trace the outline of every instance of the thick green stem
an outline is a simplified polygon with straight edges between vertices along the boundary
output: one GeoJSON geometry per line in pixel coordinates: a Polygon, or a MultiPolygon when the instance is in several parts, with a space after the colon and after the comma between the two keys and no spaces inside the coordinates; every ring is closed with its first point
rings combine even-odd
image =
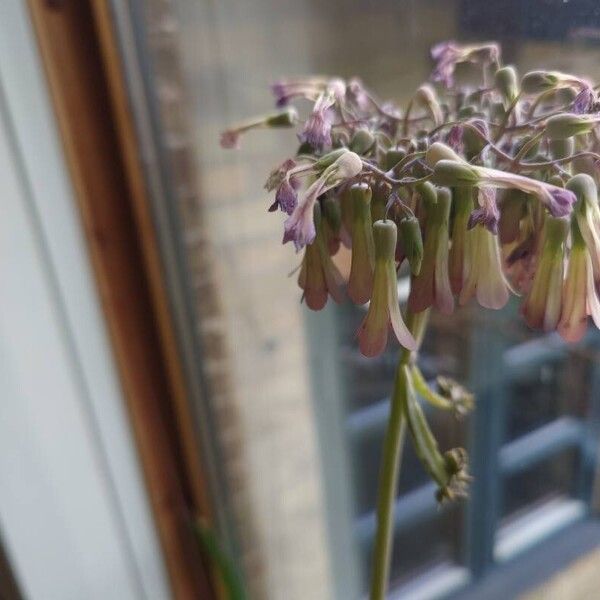
{"type": "MultiPolygon", "coordinates": [[[[392,540],[394,528],[394,509],[403,447],[406,434],[406,422],[403,412],[408,381],[410,377],[410,364],[414,361],[416,353],[401,349],[394,382],[394,388],[391,398],[391,409],[384,441],[382,462],[380,472],[376,518],[377,524],[371,581],[370,600],[384,600],[387,588],[392,550],[392,540]]],[[[429,310],[418,313],[409,313],[406,317],[407,325],[420,346],[428,318],[429,310]]]]}

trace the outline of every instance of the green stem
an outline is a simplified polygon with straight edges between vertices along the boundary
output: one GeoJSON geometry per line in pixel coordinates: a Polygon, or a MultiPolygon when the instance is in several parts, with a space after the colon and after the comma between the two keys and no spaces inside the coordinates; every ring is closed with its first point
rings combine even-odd
{"type": "MultiPolygon", "coordinates": [[[[377,526],[373,559],[370,600],[384,600],[386,594],[392,550],[392,543],[395,501],[403,448],[406,435],[406,420],[403,413],[408,380],[410,376],[409,365],[415,360],[416,352],[401,349],[394,382],[394,388],[391,398],[391,409],[384,441],[382,463],[380,471],[376,518],[377,526]]],[[[407,325],[420,346],[428,318],[429,310],[418,313],[409,312],[406,316],[407,325]]]]}
{"type": "Polygon", "coordinates": [[[395,379],[394,390],[391,399],[391,410],[384,442],[383,453],[383,461],[381,466],[377,508],[377,529],[373,560],[370,600],[385,600],[392,549],[392,540],[394,516],[394,509],[399,470],[404,442],[406,435],[406,422],[403,415],[402,389],[404,379],[401,372],[408,367],[401,361],[398,365],[395,379]]]}

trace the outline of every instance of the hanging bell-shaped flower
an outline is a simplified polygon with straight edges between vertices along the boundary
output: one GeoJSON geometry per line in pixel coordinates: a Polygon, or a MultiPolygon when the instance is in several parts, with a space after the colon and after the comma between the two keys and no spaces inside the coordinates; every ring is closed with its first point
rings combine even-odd
{"type": "Polygon", "coordinates": [[[382,353],[387,343],[388,331],[391,326],[400,344],[410,350],[416,350],[417,345],[415,340],[403,321],[399,305],[395,259],[395,254],[397,238],[397,229],[395,223],[390,219],[377,221],[373,226],[373,234],[375,250],[375,264],[373,290],[367,314],[362,323],[358,332],[359,346],[362,354],[369,357],[376,356],[382,353]]]}
{"type": "Polygon", "coordinates": [[[347,291],[350,299],[357,304],[365,304],[371,297],[373,286],[373,275],[375,260],[375,253],[370,205],[371,201],[371,190],[366,183],[356,184],[351,187],[352,209],[352,252],[351,267],[347,291]]]}

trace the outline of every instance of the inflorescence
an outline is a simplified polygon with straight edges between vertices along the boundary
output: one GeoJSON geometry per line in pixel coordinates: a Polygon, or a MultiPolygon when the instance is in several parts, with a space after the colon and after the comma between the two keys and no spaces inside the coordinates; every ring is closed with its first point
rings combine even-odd
{"type": "Polygon", "coordinates": [[[430,80],[416,91],[403,111],[391,102],[382,102],[357,79],[310,77],[279,81],[272,86],[277,111],[223,132],[222,147],[238,147],[242,135],[255,128],[299,127],[299,149],[271,173],[264,188],[275,195],[269,210],[285,212],[283,243],[292,242],[303,255],[298,281],[308,308],[321,310],[330,296],[338,303],[345,298],[369,308],[358,330],[359,349],[366,356],[377,356],[385,349],[390,328],[411,359],[398,371],[408,427],[421,459],[438,484],[440,500],[462,494],[467,480],[465,451],[456,449],[440,454],[416,399],[417,394],[437,407],[463,414],[472,406],[473,396],[453,381],[440,377],[436,391],[428,386],[413,359],[422,335],[418,326],[431,307],[447,315],[474,298],[483,307],[500,310],[514,294],[522,297],[521,312],[529,327],[546,331],[557,330],[566,341],[578,341],[586,332],[589,315],[600,328],[600,212],[597,189],[600,160],[600,103],[593,84],[578,76],[554,71],[532,71],[519,78],[513,66],[502,66],[500,48],[496,42],[466,46],[447,41],[431,49],[435,65],[430,80]],[[405,319],[400,310],[397,281],[401,269],[411,279],[405,319]],[[343,278],[334,258],[342,246],[352,250],[348,281],[343,278]],[[310,102],[310,113],[303,121],[291,102],[310,102]]]}

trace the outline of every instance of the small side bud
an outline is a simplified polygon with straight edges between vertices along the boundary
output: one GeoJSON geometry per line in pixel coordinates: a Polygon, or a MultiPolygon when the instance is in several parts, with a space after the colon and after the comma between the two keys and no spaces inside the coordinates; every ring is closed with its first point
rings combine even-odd
{"type": "Polygon", "coordinates": [[[505,100],[508,104],[512,103],[516,98],[518,94],[518,84],[517,73],[514,67],[510,66],[506,66],[497,70],[495,74],[495,85],[505,100]]]}
{"type": "Polygon", "coordinates": [[[550,139],[559,140],[563,140],[578,135],[589,133],[594,127],[597,121],[595,118],[591,118],[587,115],[580,115],[569,113],[563,113],[549,118],[546,122],[546,133],[550,139]]]}
{"type": "Polygon", "coordinates": [[[375,138],[371,132],[366,129],[358,129],[354,134],[351,141],[349,146],[350,150],[358,154],[366,154],[373,146],[375,142],[375,138]]]}
{"type": "Polygon", "coordinates": [[[291,127],[298,123],[298,113],[294,107],[289,107],[284,110],[266,117],[265,121],[265,125],[270,128],[291,127]]]}
{"type": "Polygon", "coordinates": [[[347,292],[351,300],[357,304],[365,304],[371,297],[373,288],[374,252],[373,233],[370,208],[372,192],[366,183],[352,185],[350,192],[352,203],[352,249],[351,266],[347,292]]]}
{"type": "Polygon", "coordinates": [[[398,147],[397,148],[393,148],[387,151],[385,155],[384,166],[385,170],[390,170],[402,160],[404,159],[407,153],[405,149],[398,147]]]}
{"type": "Polygon", "coordinates": [[[395,224],[392,220],[388,219],[389,220],[378,220],[373,225],[373,234],[376,260],[394,260],[397,240],[397,228],[395,224]]]}
{"type": "Polygon", "coordinates": [[[399,224],[400,235],[399,240],[401,247],[402,253],[408,260],[410,267],[411,273],[416,276],[420,273],[423,256],[423,241],[420,226],[417,218],[412,215],[401,220],[399,224]]]}
{"type": "Polygon", "coordinates": [[[434,185],[428,181],[417,184],[415,187],[415,189],[422,199],[426,206],[432,205],[437,203],[437,191],[434,185]]]}
{"type": "Polygon", "coordinates": [[[549,71],[543,71],[539,70],[529,72],[524,75],[521,81],[521,88],[524,93],[529,94],[539,94],[555,88],[559,84],[560,79],[556,73],[549,71]]]}
{"type": "Polygon", "coordinates": [[[431,180],[438,185],[452,187],[468,185],[469,186],[475,185],[480,182],[480,177],[477,171],[464,162],[458,162],[451,160],[440,160],[435,165],[433,174],[431,180]]]}
{"type": "Polygon", "coordinates": [[[426,153],[425,160],[429,167],[434,167],[439,161],[446,160],[460,162],[464,162],[462,158],[448,146],[440,142],[434,142],[428,149],[426,153]]]}

